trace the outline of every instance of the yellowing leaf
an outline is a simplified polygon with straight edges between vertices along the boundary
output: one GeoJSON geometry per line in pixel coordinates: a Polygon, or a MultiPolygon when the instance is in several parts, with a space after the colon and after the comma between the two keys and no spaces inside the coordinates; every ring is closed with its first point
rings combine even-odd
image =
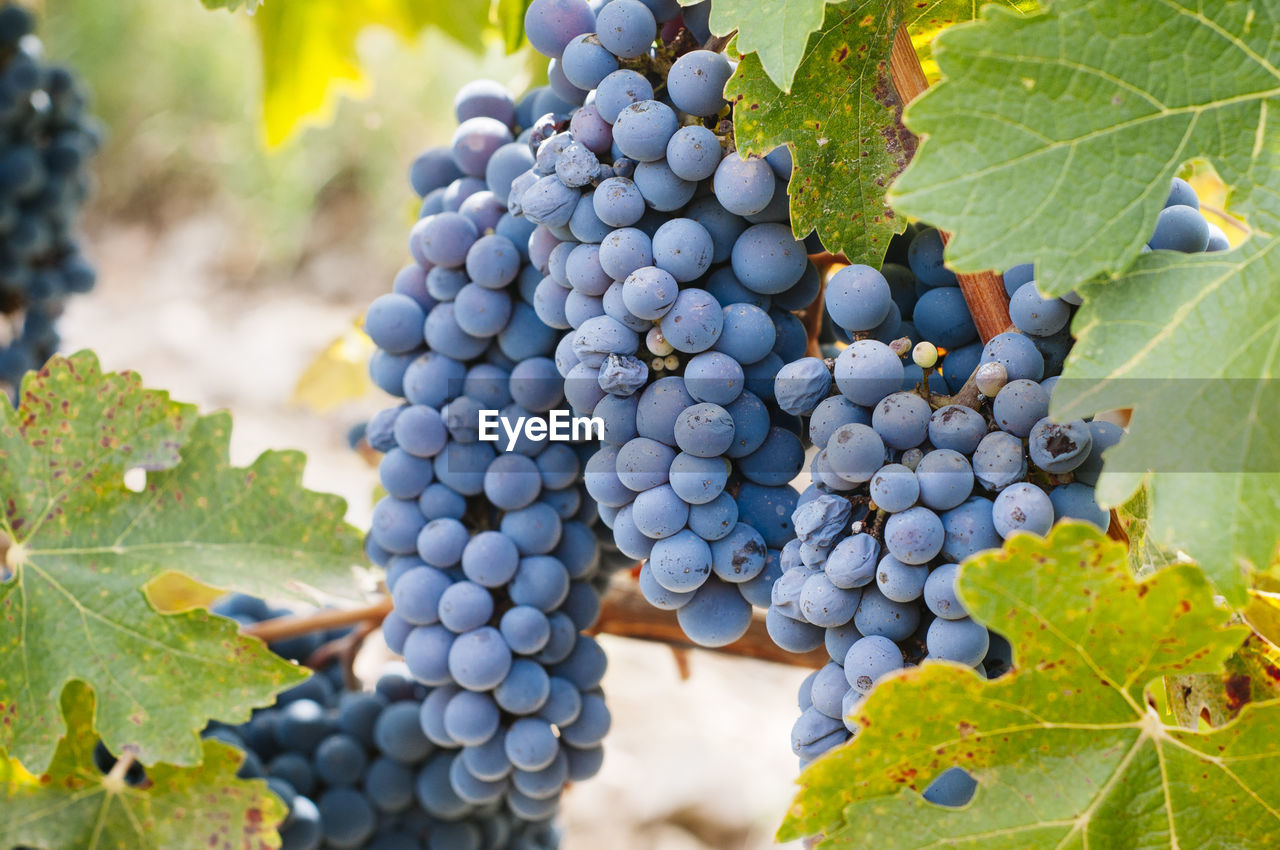
{"type": "Polygon", "coordinates": [[[83,685],[67,689],[62,702],[69,728],[46,772],[34,776],[0,751],[0,846],[63,850],[272,850],[281,846],[276,827],[285,817],[285,807],[268,789],[264,780],[239,780],[235,775],[244,754],[212,738],[203,742],[201,765],[187,769],[160,764],[147,768],[146,781],[136,788],[101,772],[94,761],[93,696],[83,685]]]}
{"type": "Polygon", "coordinates": [[[362,561],[360,534],[343,522],[345,505],[336,497],[312,493],[301,488],[302,455],[269,451],[248,468],[232,468],[227,457],[231,417],[223,413],[197,419],[194,408],[171,401],[166,393],[144,389],[136,373],[103,374],[93,353],[83,352],[68,359],[57,358],[23,382],[19,410],[0,402],[0,534],[12,541],[5,555],[8,576],[0,585],[0,701],[5,707],[0,746],[35,772],[45,768],[64,729],[58,701],[69,682],[89,684],[96,696],[96,728],[113,753],[134,746],[142,763],[193,764],[202,756],[197,734],[212,717],[235,722],[303,676],[259,642],[240,636],[234,622],[197,609],[163,616],[149,604],[145,591],[154,578],[177,570],[206,585],[263,595],[287,593],[309,597],[312,587],[352,596],[352,566],[362,561]],[[125,471],[146,468],[146,488],[136,494],[124,486],[125,471]]]}
{"type": "Polygon", "coordinates": [[[1148,701],[1147,686],[1159,677],[1220,672],[1248,631],[1228,624],[1228,612],[1215,604],[1212,590],[1196,567],[1176,564],[1138,582],[1128,573],[1123,547],[1080,523],[1060,524],[1046,540],[1017,534],[1001,549],[973,557],[961,568],[960,597],[974,617],[1007,637],[1015,650],[1012,671],[991,682],[956,664],[931,662],[885,679],[855,713],[861,732],[847,745],[818,760],[801,778],[802,789],[779,836],[785,839],[821,834],[823,848],[919,848],[949,846],[1002,850],[1033,848],[1273,848],[1280,844],[1280,785],[1273,780],[1280,749],[1280,703],[1250,703],[1233,723],[1219,729],[1191,731],[1168,725],[1148,701]],[[955,765],[970,771],[979,783],[972,802],[961,809],[927,803],[920,795],[941,772],[955,765]]]}
{"type": "Polygon", "coordinates": [[[276,0],[264,4],[253,17],[263,56],[263,99],[264,133],[269,147],[282,145],[305,124],[322,124],[331,121],[340,95],[364,96],[370,87],[356,51],[356,38],[367,26],[385,26],[405,38],[411,38],[430,25],[438,28],[460,43],[478,51],[489,24],[489,0],[454,0],[450,3],[391,0],[276,0]]]}
{"type": "Polygon", "coordinates": [[[161,613],[177,613],[198,608],[208,608],[218,599],[224,595],[223,591],[198,582],[179,572],[167,572],[158,576],[146,586],[147,597],[152,606],[161,613]]]}
{"type": "Polygon", "coordinates": [[[294,392],[293,401],[319,413],[324,413],[349,401],[365,397],[374,388],[368,376],[368,361],[375,349],[372,341],[360,328],[361,322],[356,322],[348,331],[328,345],[320,355],[308,366],[299,379],[294,392]]]}

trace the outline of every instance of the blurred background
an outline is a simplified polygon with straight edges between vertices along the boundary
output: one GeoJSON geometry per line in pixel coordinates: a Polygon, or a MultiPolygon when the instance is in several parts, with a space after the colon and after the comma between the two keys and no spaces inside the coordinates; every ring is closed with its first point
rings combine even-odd
{"type": "MultiPolygon", "coordinates": [[[[307,485],[347,497],[352,523],[367,528],[377,473],[348,447],[348,430],[388,402],[373,392],[335,404],[358,387],[367,351],[353,330],[366,303],[389,288],[393,273],[407,261],[406,240],[418,203],[406,181],[408,164],[422,148],[448,139],[453,130],[452,95],[467,80],[488,76],[519,92],[531,83],[530,61],[521,55],[506,57],[499,43],[479,57],[434,32],[408,43],[386,30],[367,29],[356,42],[361,63],[371,75],[368,99],[339,101],[332,125],[304,131],[278,150],[267,153],[260,120],[262,70],[254,24],[242,13],[208,12],[195,0],[58,0],[45,4],[40,31],[50,57],[73,66],[93,92],[94,111],[107,127],[107,145],[96,161],[97,189],[84,218],[88,253],[100,272],[94,292],[71,299],[61,325],[66,352],[92,347],[110,370],[138,370],[147,382],[206,409],[226,408],[234,412],[233,461],[244,464],[268,448],[298,448],[308,453],[307,485]]],[[[787,744],[802,670],[702,653],[689,656],[690,678],[682,680],[671,651],[663,646],[604,637],[612,664],[604,685],[614,717],[604,771],[597,779],[570,789],[564,801],[565,850],[745,850],[768,847],[790,799],[797,767],[787,744]]]]}

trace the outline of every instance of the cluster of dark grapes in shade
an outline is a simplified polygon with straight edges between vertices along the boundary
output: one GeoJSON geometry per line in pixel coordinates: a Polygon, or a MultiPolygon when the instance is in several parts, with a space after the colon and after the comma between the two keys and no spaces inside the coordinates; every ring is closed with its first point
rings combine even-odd
{"type": "Polygon", "coordinates": [[[564,331],[553,357],[572,411],[599,419],[603,439],[585,467],[585,484],[621,553],[643,563],[638,584],[648,602],[674,612],[689,639],[706,646],[724,646],[743,636],[752,619],[752,606],[766,607],[797,495],[789,483],[803,468],[802,422],[775,405],[773,379],[783,364],[805,354],[808,334],[795,312],[810,306],[819,292],[819,273],[807,256],[822,246],[793,238],[786,194],[792,165],[787,147],[760,157],[741,155],[734,147],[724,87],[735,66],[726,56],[696,46],[705,35],[700,6],[682,9],[675,3],[614,0],[596,8],[580,0],[534,0],[526,15],[526,32],[534,47],[550,58],[551,91],[564,102],[563,111],[538,117],[526,148],[512,148],[513,174],[507,196],[509,211],[536,225],[538,281],[533,304],[543,324],[564,331]]]}
{"type": "Polygon", "coordinates": [[[23,374],[44,364],[60,344],[55,324],[68,296],[89,291],[95,283],[95,272],[79,251],[76,227],[77,215],[90,189],[88,162],[100,146],[100,132],[87,110],[86,97],[73,74],[66,68],[44,63],[42,45],[33,33],[34,23],[31,13],[14,3],[0,7],[0,392],[14,396],[23,374]]]}
{"type": "MultiPolygon", "coordinates": [[[[289,813],[280,828],[283,850],[538,850],[556,846],[557,839],[549,818],[534,823],[513,816],[497,800],[481,806],[464,805],[453,792],[450,778],[458,759],[455,751],[428,738],[421,727],[430,690],[414,680],[402,664],[390,664],[370,691],[347,689],[341,667],[334,662],[279,696],[273,706],[255,711],[249,721],[239,726],[212,724],[203,734],[243,750],[246,757],[237,774],[242,778],[261,778],[284,803],[289,813]]],[[[213,610],[246,625],[292,613],[251,597],[236,594],[217,604],[213,610]]],[[[284,657],[302,662],[324,642],[342,635],[321,632],[272,643],[271,649],[284,657]]],[[[111,757],[100,748],[103,771],[110,769],[111,757]]]]}
{"type": "MultiPolygon", "coordinates": [[[[1050,400],[1070,344],[1069,325],[1078,297],[1042,298],[1029,265],[1005,272],[1014,329],[981,344],[954,275],[942,265],[942,240],[933,228],[913,228],[890,248],[889,260],[880,271],[859,264],[840,269],[829,279],[825,301],[833,334],[853,341],[831,349],[832,359],[802,358],[785,365],[776,378],[776,395],[783,410],[807,418],[811,443],[818,449],[809,466],[813,483],[800,495],[791,519],[796,535],[781,549],[781,575],[774,584],[766,625],[776,644],[798,653],[825,647],[831,661],[804,681],[791,745],[803,766],[857,734],[856,707],[883,676],[931,659],[962,663],[986,677],[1000,676],[1012,663],[1009,643],[970,618],[955,588],[959,563],[1017,533],[1045,535],[1058,520],[1080,520],[1107,531],[1111,517],[1093,497],[1104,452],[1124,436],[1121,426],[1106,420],[1056,422],[1049,417],[1050,400]],[[897,322],[900,340],[889,346],[866,335],[889,317],[897,322]]],[[[1189,185],[1177,179],[1150,246],[1195,253],[1227,248],[1226,238],[1201,216],[1189,185]]],[[[926,798],[943,805],[961,805],[971,797],[975,783],[965,772],[952,768],[925,791],[926,798]]]]}
{"type": "Polygon", "coordinates": [[[374,416],[364,432],[372,448],[384,453],[379,476],[387,495],[375,506],[367,550],[384,567],[394,609],[383,624],[387,645],[402,656],[413,679],[427,688],[420,715],[421,730],[448,762],[447,784],[459,818],[497,804],[517,820],[539,823],[554,815],[564,785],[593,776],[602,765],[602,741],[612,722],[600,688],[607,661],[597,641],[585,633],[599,619],[602,593],[612,569],[629,564],[610,542],[597,539],[597,508],[582,484],[587,445],[538,438],[527,429],[508,434],[522,422],[546,425],[564,400],[564,383],[553,360],[558,333],[540,319],[534,305],[555,237],[507,209],[510,184],[530,164],[530,109],[551,95],[533,91],[518,104],[499,84],[479,80],[464,87],[454,102],[459,125],[449,145],[422,153],[411,169],[411,183],[422,198],[421,215],[409,234],[412,262],[396,276],[392,292],[375,299],[366,314],[365,328],[378,347],[369,368],[376,385],[405,401],[374,416]],[[497,442],[485,440],[486,410],[498,420],[497,442]]]}

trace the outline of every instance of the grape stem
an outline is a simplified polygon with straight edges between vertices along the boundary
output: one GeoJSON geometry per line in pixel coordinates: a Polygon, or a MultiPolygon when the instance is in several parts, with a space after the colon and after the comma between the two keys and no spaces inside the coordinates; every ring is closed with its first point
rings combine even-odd
{"type": "MultiPolygon", "coordinates": [[[[984,343],[993,337],[1010,329],[1011,323],[1008,312],[1008,300],[1001,274],[989,271],[975,273],[957,274],[960,288],[984,343]]],[[[928,88],[929,84],[905,26],[900,25],[896,32],[890,58],[890,70],[892,81],[905,107],[928,88]]],[[[945,245],[951,234],[940,230],[945,245]]]]}
{"type": "MultiPolygon", "coordinates": [[[[369,605],[348,609],[323,609],[309,614],[276,618],[244,627],[241,632],[269,642],[347,626],[359,626],[351,634],[323,646],[306,660],[309,667],[321,666],[334,658],[353,660],[363,639],[379,626],[392,607],[390,597],[384,597],[369,605]]],[[[590,632],[661,643],[676,649],[706,649],[690,642],[681,629],[673,614],[654,608],[641,596],[636,580],[618,576],[603,602],[601,616],[590,632]]],[[[765,629],[763,618],[756,616],[745,636],[733,644],[713,650],[728,655],[816,669],[828,661],[824,651],[796,654],[786,652],[775,645],[765,629]]]]}

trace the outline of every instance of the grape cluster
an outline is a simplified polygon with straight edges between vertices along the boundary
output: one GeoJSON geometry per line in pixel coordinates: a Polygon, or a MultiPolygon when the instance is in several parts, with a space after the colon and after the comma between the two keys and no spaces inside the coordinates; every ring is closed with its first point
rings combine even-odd
{"type": "MultiPolygon", "coordinates": [[[[419,723],[429,692],[397,664],[387,668],[372,691],[346,690],[341,668],[333,663],[279,696],[274,706],[255,711],[249,721],[237,727],[214,723],[203,733],[246,752],[238,776],[263,779],[289,809],[281,828],[282,850],[502,850],[540,850],[558,845],[550,820],[530,823],[510,815],[496,802],[477,807],[460,804],[450,785],[457,754],[428,740],[419,723]]],[[[291,613],[269,608],[262,600],[237,594],[219,603],[213,610],[247,624],[291,613]]],[[[301,662],[322,643],[340,635],[317,633],[274,643],[272,649],[287,658],[301,662]]]]}
{"type": "Polygon", "coordinates": [[[459,817],[499,804],[516,818],[538,823],[554,815],[565,783],[590,777],[600,769],[603,740],[611,721],[600,687],[607,662],[595,639],[583,633],[597,621],[610,569],[626,560],[596,539],[596,506],[582,488],[583,446],[539,438],[529,427],[509,435],[520,421],[550,427],[548,413],[562,404],[564,387],[553,358],[558,333],[540,320],[532,304],[554,239],[506,209],[511,182],[533,163],[527,132],[516,134],[543,93],[532,93],[518,105],[500,85],[482,80],[465,86],[454,103],[460,123],[449,146],[426,151],[411,167],[411,183],[424,200],[409,242],[414,261],[396,276],[393,292],[376,298],[366,313],[365,328],[378,347],[369,367],[375,384],[406,402],[375,415],[365,431],[372,448],[384,452],[379,475],[387,495],[375,506],[368,548],[373,561],[385,566],[394,609],[383,624],[387,644],[403,657],[414,679],[428,688],[419,718],[422,733],[443,754],[434,804],[442,814],[459,817]],[[498,443],[484,440],[485,410],[499,418],[498,443]]]}
{"type": "MultiPolygon", "coordinates": [[[[804,681],[791,746],[804,765],[847,740],[858,728],[850,714],[882,676],[930,658],[970,665],[987,677],[999,676],[1011,662],[1008,643],[969,618],[954,586],[960,562],[1018,532],[1045,535],[1058,520],[1073,519],[1107,530],[1110,516],[1093,498],[1104,451],[1119,442],[1124,430],[1107,420],[1055,422],[1048,417],[1051,394],[1071,343],[1068,327],[1079,298],[1042,299],[1027,265],[1005,272],[1015,328],[981,345],[954,275],[942,266],[940,234],[927,226],[894,241],[882,271],[856,265],[838,270],[827,283],[826,304],[834,335],[853,340],[828,361],[807,357],[785,365],[776,378],[776,395],[783,410],[806,417],[816,453],[809,468],[814,482],[801,495],[791,519],[797,535],[781,549],[781,576],[774,585],[766,625],[776,644],[799,653],[825,647],[831,661],[804,681]],[[896,323],[901,339],[891,346],[867,336],[885,322],[896,323]],[[930,378],[958,395],[948,398],[931,393],[930,378]]],[[[1227,242],[1195,211],[1195,194],[1178,179],[1151,245],[1188,251],[1224,250],[1227,242]],[[1198,218],[1198,236],[1184,237],[1198,218]]],[[[948,771],[924,795],[935,802],[959,806],[971,796],[974,782],[962,771],[948,771]]]]}
{"type": "Polygon", "coordinates": [[[789,150],[781,147],[762,159],[735,152],[723,89],[735,66],[727,57],[689,44],[703,27],[702,6],[681,8],[673,1],[616,0],[594,8],[581,0],[534,0],[526,15],[526,32],[535,47],[549,57],[550,93],[564,102],[564,111],[536,118],[529,142],[532,161],[512,180],[507,209],[537,226],[533,238],[547,248],[534,261],[546,274],[536,286],[534,306],[544,324],[565,331],[554,353],[567,402],[578,415],[598,417],[603,440],[584,468],[586,486],[622,554],[643,562],[639,588],[655,607],[673,611],[689,639],[706,646],[723,646],[741,637],[751,623],[753,605],[766,607],[797,495],[790,483],[804,464],[799,421],[774,406],[773,378],[784,363],[805,353],[807,335],[795,312],[817,297],[820,279],[805,244],[792,236],[788,210],[789,150]]]}
{"type": "Polygon", "coordinates": [[[60,341],[54,325],[68,296],[89,291],[95,283],[95,272],[77,248],[76,217],[89,191],[88,161],[100,146],[100,133],[86,109],[86,98],[74,75],[67,68],[45,64],[30,12],[13,3],[0,7],[0,391],[15,396],[22,374],[43,364],[55,351],[60,341]]]}

